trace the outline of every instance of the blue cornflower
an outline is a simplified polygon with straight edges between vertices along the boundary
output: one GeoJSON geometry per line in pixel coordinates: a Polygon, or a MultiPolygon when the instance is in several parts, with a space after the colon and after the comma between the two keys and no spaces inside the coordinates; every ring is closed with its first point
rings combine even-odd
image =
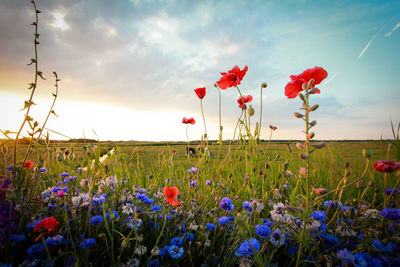
{"type": "Polygon", "coordinates": [[[247,240],[240,244],[240,245],[235,254],[236,257],[248,257],[254,255],[254,252],[258,252],[260,248],[260,245],[257,239],[253,238],[247,240]]]}
{"type": "Polygon", "coordinates": [[[94,225],[101,224],[99,223],[103,222],[103,217],[100,215],[95,215],[97,216],[93,216],[90,220],[90,224],[94,225]]]}
{"type": "Polygon", "coordinates": [[[87,249],[92,248],[95,244],[95,239],[93,238],[90,238],[86,239],[81,242],[80,241],[79,248],[83,249],[87,249]]]}
{"type": "Polygon", "coordinates": [[[396,188],[395,191],[394,188],[388,188],[388,190],[387,188],[385,192],[387,196],[388,195],[392,194],[392,196],[395,196],[399,194],[400,193],[399,189],[396,188]],[[394,190],[394,192],[392,191],[394,190]]]}
{"type": "Polygon", "coordinates": [[[251,212],[252,211],[252,207],[250,206],[251,202],[247,201],[245,201],[242,203],[242,207],[248,211],[251,212]]]}
{"type": "Polygon", "coordinates": [[[256,225],[255,227],[255,231],[256,233],[259,237],[264,239],[270,236],[271,232],[271,230],[268,226],[264,225],[256,225]]]}
{"type": "Polygon", "coordinates": [[[145,204],[150,205],[154,204],[155,200],[154,202],[154,199],[148,198],[147,197],[144,201],[145,204]]]}
{"type": "Polygon", "coordinates": [[[152,205],[151,211],[156,211],[157,212],[161,211],[161,207],[158,205],[154,205],[153,207],[152,205]]]}
{"type": "Polygon", "coordinates": [[[353,265],[354,261],[354,257],[352,253],[346,249],[345,249],[338,251],[336,255],[339,260],[341,260],[341,261],[343,265],[353,265]]]}
{"type": "Polygon", "coordinates": [[[176,238],[171,239],[170,244],[173,246],[181,247],[183,244],[183,239],[179,237],[174,237],[176,238]]]}
{"type": "Polygon", "coordinates": [[[337,237],[333,235],[327,234],[321,234],[319,237],[325,241],[324,243],[328,248],[332,247],[336,245],[340,242],[340,239],[337,237]]]}
{"type": "Polygon", "coordinates": [[[184,251],[183,247],[179,247],[174,245],[170,246],[169,247],[168,245],[167,250],[171,258],[176,259],[181,258],[184,252],[184,251]]]}
{"type": "Polygon", "coordinates": [[[209,180],[206,180],[206,185],[211,185],[213,183],[209,180]]]}
{"type": "Polygon", "coordinates": [[[275,223],[269,220],[271,219],[266,218],[268,219],[262,219],[264,225],[268,226],[270,229],[274,224],[275,223]]]}
{"type": "Polygon", "coordinates": [[[60,245],[63,243],[63,239],[64,239],[62,235],[57,235],[53,237],[48,237],[45,242],[45,243],[47,247],[51,247],[55,246],[60,245]]]}
{"type": "Polygon", "coordinates": [[[299,247],[297,246],[292,246],[290,247],[289,247],[288,251],[289,255],[294,256],[292,255],[297,255],[299,247]]]}
{"type": "Polygon", "coordinates": [[[357,253],[355,254],[354,255],[354,260],[353,262],[354,266],[359,267],[364,267],[368,266],[368,264],[364,257],[363,253],[357,253]]]}
{"type": "Polygon", "coordinates": [[[316,220],[321,221],[319,222],[323,222],[325,220],[326,216],[326,211],[322,211],[319,210],[315,211],[314,211],[312,215],[310,216],[316,220]]]}
{"type": "Polygon", "coordinates": [[[65,186],[65,188],[64,186],[62,190],[66,193],[67,193],[69,189],[67,189],[69,188],[65,186]]]}
{"type": "Polygon", "coordinates": [[[281,233],[281,230],[279,229],[277,229],[271,233],[270,236],[270,242],[274,245],[278,247],[279,247],[286,244],[288,241],[288,234],[286,233],[281,233]]]}
{"type": "Polygon", "coordinates": [[[367,266],[379,267],[383,267],[383,265],[381,261],[381,260],[378,259],[372,256],[368,253],[361,253],[368,264],[367,266]]]}
{"type": "Polygon", "coordinates": [[[135,221],[135,218],[131,216],[129,216],[126,221],[128,227],[132,229],[137,229],[135,230],[139,229],[142,224],[142,220],[140,219],[136,219],[135,221]]]}
{"type": "Polygon", "coordinates": [[[224,217],[220,217],[218,220],[218,223],[221,225],[225,225],[229,222],[229,218],[225,216],[222,216],[224,217]]]}
{"type": "MultiPolygon", "coordinates": [[[[119,211],[114,210],[113,213],[114,217],[113,215],[114,218],[112,219],[117,219],[119,215],[118,212],[119,211]]],[[[108,213],[107,212],[105,216],[108,221],[110,218],[110,214],[108,213]]]]}
{"type": "Polygon", "coordinates": [[[45,167],[41,167],[40,170],[41,173],[47,172],[49,170],[45,167]]]}
{"type": "Polygon", "coordinates": [[[224,210],[228,211],[229,214],[234,208],[234,206],[231,199],[228,197],[226,197],[222,199],[220,203],[220,208],[224,210]]]}
{"type": "Polygon", "coordinates": [[[390,208],[386,208],[381,211],[381,215],[387,219],[392,220],[399,220],[400,218],[400,209],[390,208]]]}
{"type": "Polygon", "coordinates": [[[197,180],[194,180],[190,182],[190,186],[192,187],[196,187],[197,185],[197,180]]]}
{"type": "Polygon", "coordinates": [[[167,254],[168,252],[167,248],[169,247],[167,246],[165,246],[161,248],[158,255],[162,257],[163,256],[167,254]]]}
{"type": "Polygon", "coordinates": [[[211,223],[207,223],[206,226],[208,230],[213,231],[217,228],[216,227],[215,224],[211,223]]]}
{"type": "Polygon", "coordinates": [[[393,247],[391,242],[389,242],[386,246],[384,245],[383,244],[380,240],[376,239],[374,239],[373,242],[372,247],[382,252],[392,252],[393,247]]]}
{"type": "Polygon", "coordinates": [[[33,245],[27,249],[27,253],[30,258],[38,258],[40,257],[42,252],[44,251],[44,247],[42,243],[38,244],[33,245]]]}
{"type": "Polygon", "coordinates": [[[63,177],[64,178],[69,176],[69,173],[67,172],[63,172],[62,174],[61,172],[61,177],[63,177]]]}
{"type": "Polygon", "coordinates": [[[54,193],[56,193],[62,189],[59,187],[54,187],[50,190],[54,193]]]}
{"type": "Polygon", "coordinates": [[[10,236],[10,241],[16,242],[17,243],[21,242],[25,240],[25,235],[23,234],[14,234],[10,236]]]}
{"type": "Polygon", "coordinates": [[[187,232],[183,234],[183,238],[185,242],[193,242],[195,238],[194,239],[194,234],[190,232],[187,232]]]}
{"type": "Polygon", "coordinates": [[[161,267],[161,262],[159,260],[155,259],[151,260],[148,266],[149,267],[161,267]]]}
{"type": "Polygon", "coordinates": [[[188,170],[189,173],[193,173],[197,172],[198,169],[194,167],[193,167],[189,169],[188,170]]]}

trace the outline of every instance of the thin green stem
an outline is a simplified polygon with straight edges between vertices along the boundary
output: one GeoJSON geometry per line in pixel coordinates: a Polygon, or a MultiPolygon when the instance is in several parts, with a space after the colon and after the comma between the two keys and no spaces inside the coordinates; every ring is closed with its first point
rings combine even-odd
{"type": "Polygon", "coordinates": [[[201,98],[200,100],[201,112],[202,114],[204,126],[205,132],[204,138],[206,142],[206,146],[208,147],[208,137],[206,125],[204,113],[203,109],[202,100],[201,98]]]}

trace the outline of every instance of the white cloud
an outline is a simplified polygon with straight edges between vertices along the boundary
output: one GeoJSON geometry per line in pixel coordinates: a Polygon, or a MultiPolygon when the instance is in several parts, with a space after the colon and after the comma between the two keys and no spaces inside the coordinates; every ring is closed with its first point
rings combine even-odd
{"type": "Polygon", "coordinates": [[[397,30],[400,26],[400,22],[398,22],[392,29],[392,30],[384,35],[387,37],[391,36],[393,32],[397,30]]]}
{"type": "Polygon", "coordinates": [[[62,30],[62,31],[70,29],[70,27],[66,22],[64,19],[65,16],[67,16],[63,13],[59,11],[57,11],[50,13],[53,15],[54,19],[54,20],[50,25],[55,28],[62,30]]]}

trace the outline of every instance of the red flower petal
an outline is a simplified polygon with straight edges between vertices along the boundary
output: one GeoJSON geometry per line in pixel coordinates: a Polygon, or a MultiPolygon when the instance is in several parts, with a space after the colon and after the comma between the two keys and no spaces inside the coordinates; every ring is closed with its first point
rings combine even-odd
{"type": "Polygon", "coordinates": [[[373,164],[374,169],[381,172],[394,172],[400,169],[400,162],[384,161],[378,160],[377,162],[373,164]]]}
{"type": "Polygon", "coordinates": [[[205,97],[206,93],[206,88],[204,87],[200,88],[198,88],[194,90],[196,94],[199,98],[199,99],[203,99],[205,97]]]}
{"type": "Polygon", "coordinates": [[[314,86],[321,83],[328,75],[328,73],[321,67],[317,67],[316,65],[316,67],[305,70],[305,71],[297,76],[297,79],[302,79],[307,83],[312,79],[314,79],[313,87],[312,85],[311,88],[314,88],[314,86]]]}
{"type": "Polygon", "coordinates": [[[34,163],[32,161],[28,160],[27,159],[24,165],[24,167],[30,169],[34,167],[34,163]]]}
{"type": "Polygon", "coordinates": [[[240,85],[241,80],[242,80],[246,73],[249,67],[245,66],[243,70],[239,70],[241,69],[236,65],[230,70],[226,73],[225,72],[221,72],[222,77],[221,77],[219,81],[216,82],[219,87],[224,90],[228,88],[228,87],[232,87],[236,85],[240,85]]]}
{"type": "Polygon", "coordinates": [[[302,90],[302,86],[305,81],[301,79],[295,79],[288,83],[285,88],[285,96],[287,96],[289,98],[295,98],[302,90]]]}
{"type": "Polygon", "coordinates": [[[180,202],[173,198],[167,198],[167,203],[175,207],[176,206],[180,205],[184,202],[180,202]]]}
{"type": "Polygon", "coordinates": [[[167,200],[169,198],[174,198],[178,196],[179,194],[179,189],[175,186],[171,187],[164,187],[163,191],[165,196],[166,196],[167,200]]]}

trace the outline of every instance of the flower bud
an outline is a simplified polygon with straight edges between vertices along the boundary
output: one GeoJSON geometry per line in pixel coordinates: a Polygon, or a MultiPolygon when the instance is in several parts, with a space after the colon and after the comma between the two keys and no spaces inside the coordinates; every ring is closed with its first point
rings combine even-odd
{"type": "Polygon", "coordinates": [[[314,111],[320,106],[317,104],[309,108],[309,111],[314,111]]]}
{"type": "Polygon", "coordinates": [[[267,82],[266,84],[265,82],[261,84],[262,89],[263,88],[266,88],[267,86],[267,82]]]}
{"type": "Polygon", "coordinates": [[[309,156],[303,153],[299,153],[299,157],[304,160],[306,160],[308,157],[309,156]]]}
{"type": "Polygon", "coordinates": [[[310,145],[317,149],[320,149],[326,146],[327,145],[326,142],[321,142],[317,143],[313,143],[310,145]]]}
{"type": "Polygon", "coordinates": [[[297,112],[295,112],[294,115],[296,118],[302,118],[305,116],[297,112]]]}
{"type": "Polygon", "coordinates": [[[304,149],[304,144],[300,143],[296,143],[296,147],[299,149],[304,149]]]}
{"type": "Polygon", "coordinates": [[[214,83],[214,87],[218,88],[216,83],[214,83]]]}
{"type": "Polygon", "coordinates": [[[318,122],[314,120],[308,124],[312,127],[316,125],[317,123],[318,122]]]}
{"type": "Polygon", "coordinates": [[[305,96],[301,93],[299,93],[299,97],[301,98],[303,102],[306,102],[305,96]]]}
{"type": "Polygon", "coordinates": [[[250,105],[249,107],[248,114],[249,112],[249,116],[253,116],[255,112],[254,108],[250,105]]]}
{"type": "Polygon", "coordinates": [[[307,135],[307,139],[311,139],[315,136],[314,132],[312,132],[307,135]]]}
{"type": "Polygon", "coordinates": [[[314,79],[312,78],[311,78],[308,83],[308,87],[310,88],[314,83],[314,79]]]}
{"type": "Polygon", "coordinates": [[[309,91],[309,94],[314,94],[319,91],[318,90],[317,88],[313,88],[313,89],[309,91]]]}
{"type": "Polygon", "coordinates": [[[371,158],[371,157],[373,153],[371,149],[363,149],[362,151],[362,155],[366,158],[371,158]]]}
{"type": "Polygon", "coordinates": [[[312,187],[312,189],[315,193],[319,195],[323,195],[327,193],[329,191],[325,188],[316,188],[312,187]]]}
{"type": "Polygon", "coordinates": [[[307,84],[305,83],[302,84],[302,89],[305,90],[309,89],[308,88],[307,84]]]}

